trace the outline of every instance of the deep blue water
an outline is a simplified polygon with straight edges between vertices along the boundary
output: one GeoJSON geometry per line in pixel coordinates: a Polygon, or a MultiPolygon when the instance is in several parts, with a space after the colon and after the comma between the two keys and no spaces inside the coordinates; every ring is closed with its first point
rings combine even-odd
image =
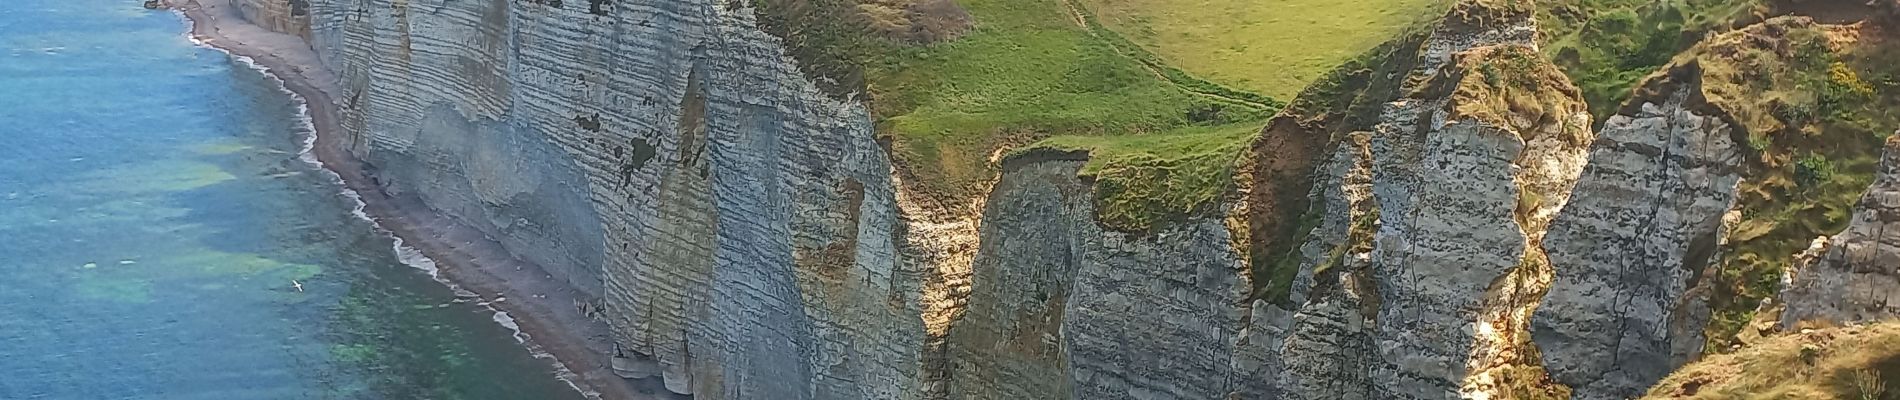
{"type": "Polygon", "coordinates": [[[332,177],[299,158],[304,130],[292,99],[267,78],[217,51],[194,46],[185,36],[185,22],[173,13],[143,10],[134,0],[12,0],[0,14],[0,399],[578,399],[548,360],[535,358],[482,306],[455,302],[450,289],[395,257],[392,240],[351,214],[355,202],[342,196],[332,177]]]}

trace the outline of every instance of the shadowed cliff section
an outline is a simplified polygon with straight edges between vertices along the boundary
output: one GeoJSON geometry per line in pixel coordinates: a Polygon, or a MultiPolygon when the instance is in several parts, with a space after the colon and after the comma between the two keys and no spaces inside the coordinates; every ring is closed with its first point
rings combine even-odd
{"type": "Polygon", "coordinates": [[[1241,158],[1237,173],[1238,193],[1243,197],[1234,214],[1245,229],[1236,235],[1247,255],[1260,296],[1278,305],[1293,301],[1290,296],[1299,261],[1294,252],[1326,211],[1310,202],[1314,189],[1312,177],[1318,164],[1352,132],[1368,131],[1376,123],[1381,107],[1400,96],[1399,85],[1419,61],[1420,47],[1429,36],[1428,30],[1417,30],[1348,62],[1306,90],[1273,119],[1241,158]]]}

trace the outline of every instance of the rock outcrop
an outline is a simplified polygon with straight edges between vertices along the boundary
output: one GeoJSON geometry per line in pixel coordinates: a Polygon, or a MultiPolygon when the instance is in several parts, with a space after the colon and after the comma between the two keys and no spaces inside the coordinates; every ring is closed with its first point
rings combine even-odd
{"type": "Polygon", "coordinates": [[[1733,205],[1744,162],[1734,137],[1736,130],[1701,99],[1700,70],[1688,64],[1649,84],[1665,97],[1646,100],[1607,121],[1592,148],[1589,163],[1568,204],[1551,224],[1543,246],[1556,276],[1550,291],[1533,317],[1533,335],[1554,378],[1575,388],[1580,399],[1616,399],[1633,397],[1702,351],[1702,328],[1708,317],[1706,294],[1693,291],[1698,278],[1711,263],[1721,238],[1723,218],[1733,205]]]}
{"type": "Polygon", "coordinates": [[[1524,341],[1526,317],[1549,278],[1537,245],[1550,218],[1563,204],[1583,165],[1585,147],[1590,141],[1588,116],[1577,90],[1534,52],[1528,8],[1465,3],[1454,10],[1451,19],[1418,45],[1416,66],[1392,91],[1399,96],[1384,106],[1369,131],[1337,137],[1332,159],[1316,169],[1315,201],[1321,221],[1301,251],[1306,259],[1288,300],[1297,306],[1282,339],[1285,380],[1291,398],[1441,398],[1490,396],[1509,383],[1490,375],[1493,369],[1522,364],[1536,352],[1524,341]]]}
{"type": "Polygon", "coordinates": [[[1790,330],[1805,322],[1831,324],[1873,322],[1900,318],[1900,224],[1900,188],[1900,134],[1888,138],[1877,179],[1861,199],[1847,230],[1831,238],[1817,239],[1816,245],[1796,261],[1780,299],[1784,306],[1779,322],[1783,329],[1790,330]]]}
{"type": "Polygon", "coordinates": [[[1076,174],[1087,157],[1071,153],[1030,153],[1005,161],[1004,173],[989,198],[983,221],[983,239],[975,260],[968,307],[962,319],[950,328],[949,350],[954,363],[948,390],[949,398],[986,399],[1023,398],[1139,398],[1184,399],[1221,398],[1254,382],[1260,371],[1237,363],[1239,332],[1248,314],[1242,305],[1251,287],[1230,244],[1225,227],[1213,218],[1177,225],[1147,236],[1105,231],[1095,217],[1093,187],[1076,174]]]}

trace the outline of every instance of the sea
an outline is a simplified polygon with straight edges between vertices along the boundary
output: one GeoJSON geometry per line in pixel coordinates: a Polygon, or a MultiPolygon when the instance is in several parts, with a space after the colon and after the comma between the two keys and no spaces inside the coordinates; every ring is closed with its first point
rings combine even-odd
{"type": "Polygon", "coordinates": [[[134,0],[13,0],[0,15],[0,399],[216,399],[585,399],[547,355],[531,350],[507,316],[436,277],[431,262],[403,246],[361,213],[361,204],[308,154],[311,130],[299,101],[253,64],[191,41],[186,19],[171,11],[147,10],[134,0]]]}

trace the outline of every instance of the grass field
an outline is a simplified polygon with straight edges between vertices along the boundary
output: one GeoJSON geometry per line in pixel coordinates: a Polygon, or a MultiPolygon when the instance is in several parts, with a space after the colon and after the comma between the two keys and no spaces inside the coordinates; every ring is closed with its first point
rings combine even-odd
{"type": "Polygon", "coordinates": [[[1305,86],[1343,62],[1393,37],[1414,22],[1441,16],[1443,1],[1435,0],[1081,0],[1106,26],[1154,53],[1173,66],[1213,82],[1263,94],[1281,100],[1289,100],[1305,86]]]}
{"type": "MultiPolygon", "coordinates": [[[[928,46],[893,46],[867,63],[866,80],[882,133],[891,139],[896,157],[917,179],[910,182],[949,202],[980,197],[984,184],[995,175],[993,162],[999,151],[1056,136],[1160,136],[1184,129],[1252,123],[1254,131],[1273,110],[1192,93],[1146,69],[1139,61],[1117,52],[1110,41],[1090,33],[1059,0],[968,0],[960,2],[979,23],[967,37],[928,46]]],[[[1195,138],[1225,141],[1213,147],[1236,149],[1247,137],[1190,135],[1195,138]]]]}

